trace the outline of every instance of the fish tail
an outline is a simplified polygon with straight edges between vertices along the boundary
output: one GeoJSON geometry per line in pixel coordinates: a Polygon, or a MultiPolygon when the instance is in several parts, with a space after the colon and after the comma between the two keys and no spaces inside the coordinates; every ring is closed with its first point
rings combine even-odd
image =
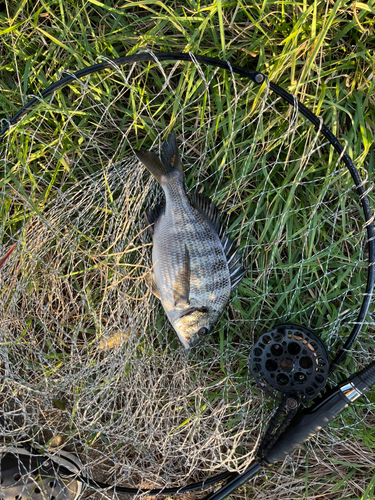
{"type": "Polygon", "coordinates": [[[138,158],[156,179],[161,184],[165,184],[172,175],[174,176],[176,172],[183,173],[182,166],[177,146],[176,136],[173,130],[166,140],[162,145],[161,150],[161,158],[160,158],[150,151],[137,151],[135,152],[138,158]]]}
{"type": "Polygon", "coordinates": [[[178,171],[183,174],[183,170],[178,149],[177,143],[176,136],[173,130],[162,145],[162,152],[161,159],[164,165],[168,171],[178,171]]]}

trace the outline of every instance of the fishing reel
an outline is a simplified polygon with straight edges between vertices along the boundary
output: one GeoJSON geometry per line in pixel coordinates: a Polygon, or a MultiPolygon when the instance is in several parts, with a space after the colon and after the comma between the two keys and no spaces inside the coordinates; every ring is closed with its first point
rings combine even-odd
{"type": "Polygon", "coordinates": [[[279,402],[279,407],[271,419],[257,450],[257,458],[261,464],[268,464],[269,453],[275,446],[284,430],[291,422],[298,412],[301,403],[314,399],[324,387],[327,381],[330,365],[327,351],[322,341],[310,329],[297,324],[287,323],[277,325],[270,331],[262,335],[252,349],[250,359],[250,370],[258,387],[267,395],[279,402]],[[284,410],[286,410],[286,415],[282,417],[284,410]]]}
{"type": "Polygon", "coordinates": [[[262,335],[252,349],[250,357],[250,369],[257,385],[265,394],[280,402],[286,400],[291,408],[295,407],[297,403],[314,399],[321,391],[326,383],[329,370],[329,360],[326,348],[322,341],[308,328],[291,323],[277,325],[268,332],[262,335]]]}

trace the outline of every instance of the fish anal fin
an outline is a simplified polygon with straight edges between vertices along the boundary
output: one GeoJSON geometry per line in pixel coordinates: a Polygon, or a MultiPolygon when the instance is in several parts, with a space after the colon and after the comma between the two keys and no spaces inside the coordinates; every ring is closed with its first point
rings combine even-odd
{"type": "Polygon", "coordinates": [[[150,272],[150,273],[146,275],[146,283],[148,287],[155,296],[160,300],[161,300],[160,292],[159,291],[156,284],[155,280],[155,276],[153,271],[150,272]]]}
{"type": "Polygon", "coordinates": [[[190,303],[189,297],[190,291],[190,278],[191,274],[190,261],[190,255],[186,245],[185,244],[185,248],[182,268],[178,275],[176,279],[175,287],[173,292],[175,305],[189,305],[190,303]]]}
{"type": "Polygon", "coordinates": [[[165,206],[164,204],[160,204],[155,206],[152,210],[147,213],[146,213],[145,217],[147,226],[149,226],[148,229],[151,233],[152,235],[154,232],[154,228],[155,224],[159,218],[159,217],[163,215],[165,211],[165,206]]]}

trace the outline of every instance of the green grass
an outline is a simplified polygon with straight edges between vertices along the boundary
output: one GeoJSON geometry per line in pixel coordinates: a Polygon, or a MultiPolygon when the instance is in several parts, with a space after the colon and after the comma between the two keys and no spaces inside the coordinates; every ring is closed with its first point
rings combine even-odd
{"type": "MultiPolygon", "coordinates": [[[[131,443],[131,435],[116,436],[111,425],[126,428],[126,408],[134,411],[132,395],[121,392],[134,372],[125,348],[109,353],[96,347],[126,294],[138,300],[146,293],[142,277],[150,262],[150,240],[124,225],[134,207],[141,215],[134,229],[142,228],[142,212],[153,205],[160,192],[145,174],[142,178],[147,198],[136,192],[133,199],[122,200],[122,179],[109,173],[109,167],[134,149],[158,146],[158,136],[173,123],[178,137],[187,139],[182,148],[189,191],[204,190],[225,212],[229,233],[243,249],[249,272],[213,334],[189,360],[189,384],[193,389],[185,401],[176,389],[174,405],[167,396],[175,373],[184,366],[173,331],[167,327],[161,308],[153,300],[148,333],[134,351],[135,359],[144,360],[148,375],[160,383],[152,394],[144,388],[148,411],[172,416],[168,427],[171,443],[186,439],[185,455],[197,453],[199,439],[194,443],[187,439],[198,421],[202,427],[203,458],[169,476],[171,481],[190,472],[193,479],[199,476],[194,467],[219,468],[228,450],[214,457],[203,433],[219,420],[219,430],[233,440],[230,466],[240,466],[242,456],[249,456],[274,404],[268,400],[262,409],[261,397],[248,375],[248,353],[253,342],[279,319],[303,322],[322,336],[333,355],[349,332],[359,306],[365,280],[365,257],[361,211],[349,177],[332,150],[317,142],[318,150],[304,164],[305,147],[316,137],[313,128],[300,120],[294,134],[289,131],[292,110],[280,102],[259,116],[265,92],[236,77],[236,91],[243,94],[234,108],[234,87],[230,74],[203,68],[208,88],[194,64],[179,64],[169,82],[176,95],[169,91],[152,98],[163,87],[164,77],[153,63],[138,64],[126,82],[127,68],[109,70],[82,80],[86,88],[75,82],[35,108],[6,136],[1,156],[1,257],[15,240],[20,244],[6,271],[1,294],[2,309],[20,318],[14,329],[1,337],[2,346],[27,386],[41,391],[40,405],[46,404],[46,428],[60,430],[68,444],[79,436],[85,448],[120,457],[116,465],[143,459],[152,448],[149,470],[154,472],[156,459],[167,476],[177,458],[153,451],[166,440],[161,422],[157,443],[131,443]],[[87,205],[75,200],[81,211],[87,210],[85,226],[72,201],[68,201],[69,217],[51,220],[51,209],[62,193],[80,192],[84,185],[87,205]],[[87,376],[74,381],[74,357],[77,353],[87,376]],[[66,388],[59,394],[59,376],[72,376],[71,394],[66,388]],[[102,179],[99,189],[89,197],[93,178],[102,179]],[[236,435],[254,420],[254,431],[236,435]],[[41,245],[32,239],[40,230],[44,237],[41,245]],[[100,414],[91,413],[90,402],[103,410],[100,414]],[[113,372],[105,362],[111,355],[115,361],[113,372]],[[124,230],[136,239],[123,242],[124,230]],[[62,284],[54,297],[55,280],[62,284]],[[16,283],[27,283],[26,294],[16,283]],[[67,233],[75,243],[71,248],[67,243],[67,233]],[[221,403],[226,403],[226,414],[221,413],[221,403]]],[[[10,119],[26,101],[62,76],[106,58],[113,59],[148,49],[157,52],[188,52],[228,60],[231,64],[263,72],[314,111],[340,139],[371,187],[374,173],[375,74],[374,1],[351,4],[344,1],[258,2],[172,2],[48,1],[7,3],[7,12],[0,14],[0,119],[10,119]]],[[[328,432],[309,445],[310,455],[295,454],[296,463],[315,467],[294,469],[287,463],[250,483],[237,494],[247,498],[374,498],[373,439],[368,431],[374,420],[366,408],[374,409],[374,393],[335,423],[328,432]]],[[[374,352],[372,315],[353,353],[344,364],[338,378],[362,365],[364,352],[374,352]]],[[[7,408],[18,388],[0,385],[7,408]]],[[[31,431],[41,443],[42,420],[31,431]]],[[[94,472],[101,462],[96,456],[90,456],[94,472]]],[[[22,403],[28,408],[27,390],[22,403]]],[[[163,65],[170,72],[174,64],[163,65]]]]}

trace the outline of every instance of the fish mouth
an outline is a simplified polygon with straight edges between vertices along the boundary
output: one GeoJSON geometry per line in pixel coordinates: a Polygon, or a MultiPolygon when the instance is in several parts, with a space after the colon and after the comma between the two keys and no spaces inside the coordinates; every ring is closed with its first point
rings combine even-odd
{"type": "Polygon", "coordinates": [[[192,312],[187,312],[187,314],[182,313],[182,316],[179,316],[176,323],[173,326],[181,342],[186,350],[190,349],[196,344],[195,339],[191,334],[187,332],[183,325],[179,325],[179,322],[181,318],[190,314],[195,311],[190,311],[192,312]]]}
{"type": "Polygon", "coordinates": [[[191,337],[189,345],[189,349],[195,348],[200,342],[202,339],[198,336],[196,336],[192,338],[191,337]]]}
{"type": "Polygon", "coordinates": [[[183,333],[180,331],[174,325],[174,328],[180,341],[185,349],[186,350],[192,349],[190,348],[193,347],[194,342],[192,342],[192,337],[188,334],[183,333]]]}
{"type": "Polygon", "coordinates": [[[186,351],[189,350],[193,348],[198,344],[201,339],[198,337],[193,337],[189,335],[187,335],[185,336],[177,332],[178,334],[178,336],[186,351]]]}
{"type": "Polygon", "coordinates": [[[201,339],[197,334],[202,322],[202,314],[208,313],[209,309],[204,306],[191,306],[179,313],[174,322],[173,326],[180,340],[184,346],[186,350],[190,349],[194,347],[198,344],[201,339]],[[195,317],[188,318],[195,313],[200,313],[195,317]]]}
{"type": "MultiPolygon", "coordinates": [[[[194,332],[190,333],[183,328],[179,328],[179,325],[175,325],[175,330],[181,342],[184,346],[186,350],[188,350],[195,347],[202,339],[196,332],[197,329],[194,328],[194,332]]],[[[180,327],[182,326],[181,324],[180,327]]]]}

